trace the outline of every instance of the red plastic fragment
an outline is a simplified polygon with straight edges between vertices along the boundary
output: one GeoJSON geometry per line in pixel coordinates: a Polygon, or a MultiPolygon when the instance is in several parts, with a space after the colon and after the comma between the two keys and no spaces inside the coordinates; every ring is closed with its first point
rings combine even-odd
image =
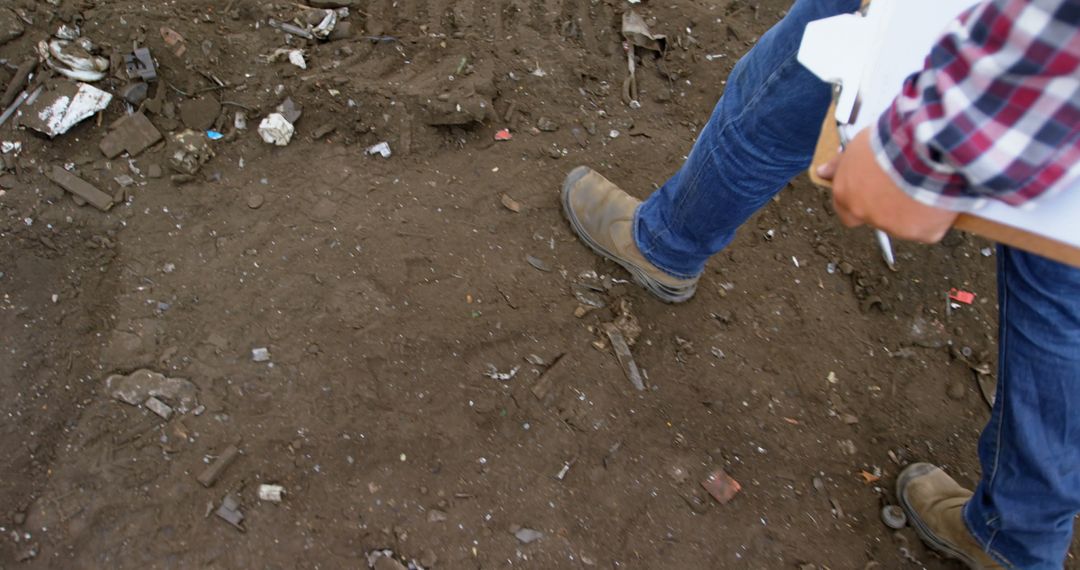
{"type": "Polygon", "coordinates": [[[510,129],[502,129],[496,133],[494,137],[496,141],[510,141],[513,137],[509,130],[510,129]]]}
{"type": "Polygon", "coordinates": [[[949,291],[949,298],[952,300],[969,305],[972,304],[976,296],[974,293],[960,290],[954,288],[949,291]]]}
{"type": "Polygon", "coordinates": [[[708,476],[705,480],[701,482],[701,486],[720,504],[727,504],[741,490],[741,486],[736,480],[731,477],[722,469],[717,469],[708,476]]]}

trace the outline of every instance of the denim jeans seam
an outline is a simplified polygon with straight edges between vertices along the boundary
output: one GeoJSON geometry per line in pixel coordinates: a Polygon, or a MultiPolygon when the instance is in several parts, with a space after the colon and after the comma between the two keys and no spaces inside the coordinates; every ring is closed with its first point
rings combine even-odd
{"type": "Polygon", "coordinates": [[[647,250],[641,247],[640,239],[638,241],[639,215],[639,211],[643,204],[639,204],[635,209],[632,226],[632,236],[642,255],[652,264],[665,273],[678,279],[693,279],[699,275],[689,275],[672,269],[650,257],[650,254],[654,248],[651,247],[647,250]]]}

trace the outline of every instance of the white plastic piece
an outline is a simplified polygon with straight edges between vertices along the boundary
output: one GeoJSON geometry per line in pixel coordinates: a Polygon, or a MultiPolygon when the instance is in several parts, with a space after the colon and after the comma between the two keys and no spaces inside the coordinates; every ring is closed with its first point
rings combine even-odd
{"type": "Polygon", "coordinates": [[[295,50],[290,50],[288,53],[288,59],[292,64],[301,69],[307,69],[307,64],[304,57],[302,50],[297,49],[295,50]]]}
{"type": "Polygon", "coordinates": [[[391,149],[388,142],[382,142],[368,148],[366,152],[370,155],[379,155],[385,158],[391,157],[392,153],[391,149]]]}
{"type": "Polygon", "coordinates": [[[273,113],[262,120],[259,126],[258,131],[261,137],[266,143],[280,146],[284,146],[288,145],[295,131],[294,126],[286,120],[284,116],[279,113],[273,113]]]}
{"type": "Polygon", "coordinates": [[[80,122],[105,109],[108,105],[112,98],[112,94],[84,83],[79,83],[74,96],[70,96],[60,94],[47,104],[37,109],[37,119],[41,121],[42,132],[51,138],[64,133],[80,122]]]}
{"type": "Polygon", "coordinates": [[[285,488],[279,485],[261,484],[258,489],[258,496],[260,500],[269,502],[280,503],[285,493],[285,488]]]}

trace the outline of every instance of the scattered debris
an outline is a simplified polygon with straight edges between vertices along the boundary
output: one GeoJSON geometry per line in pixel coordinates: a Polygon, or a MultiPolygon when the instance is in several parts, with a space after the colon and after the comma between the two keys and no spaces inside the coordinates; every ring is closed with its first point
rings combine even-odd
{"type": "Polygon", "coordinates": [[[307,64],[302,50],[297,50],[289,50],[287,57],[289,62],[295,66],[301,69],[307,69],[307,64]]]}
{"type": "Polygon", "coordinates": [[[365,152],[369,155],[378,155],[384,158],[391,158],[392,152],[388,142],[381,142],[368,148],[365,152]]]}
{"type": "Polygon", "coordinates": [[[519,528],[513,531],[514,536],[523,544],[528,544],[537,541],[545,535],[540,531],[528,528],[519,528]]]}
{"type": "Polygon", "coordinates": [[[276,107],[275,111],[280,114],[290,123],[295,125],[302,115],[303,111],[302,107],[295,102],[292,98],[286,98],[283,102],[276,107]]]}
{"type": "Polygon", "coordinates": [[[631,45],[643,48],[657,53],[662,55],[666,52],[667,42],[666,35],[654,34],[650,31],[643,18],[634,11],[630,10],[623,14],[622,27],[622,35],[631,45]]]}
{"type": "Polygon", "coordinates": [[[573,462],[566,462],[555,476],[555,480],[563,481],[567,475],[572,466],[573,462]]]}
{"type": "Polygon", "coordinates": [[[608,338],[620,364],[622,366],[624,373],[631,382],[635,389],[639,391],[645,391],[645,386],[641,374],[635,362],[628,343],[619,329],[619,327],[612,323],[604,323],[603,329],[608,338]]]}
{"type": "Polygon", "coordinates": [[[145,82],[154,82],[157,78],[157,66],[148,48],[142,47],[136,49],[131,53],[124,56],[125,68],[127,75],[130,79],[138,79],[145,82]]]}
{"type": "Polygon", "coordinates": [[[555,358],[551,364],[529,389],[538,401],[544,402],[552,392],[555,387],[555,383],[554,379],[556,375],[561,374],[566,370],[572,360],[567,354],[562,354],[555,358]]]}
{"type": "Polygon", "coordinates": [[[545,272],[551,272],[552,268],[544,261],[538,257],[531,255],[526,256],[526,261],[534,268],[540,271],[545,272]]]}
{"type": "MultiPolygon", "coordinates": [[[[55,165],[47,176],[55,183],[84,201],[103,211],[108,211],[113,205],[113,198],[79,177],[67,171],[59,165],[55,165]]],[[[141,404],[141,399],[132,405],[141,404]]]]}
{"type": "Polygon", "coordinates": [[[319,140],[334,132],[337,128],[336,124],[332,123],[325,123],[318,127],[313,131],[312,136],[313,140],[319,140]]]}
{"type": "Polygon", "coordinates": [[[607,304],[600,295],[600,293],[585,285],[578,283],[573,283],[572,286],[575,298],[583,307],[589,310],[606,308],[607,304]]]}
{"type": "Polygon", "coordinates": [[[881,478],[880,476],[869,472],[865,470],[861,470],[859,474],[863,480],[865,484],[872,484],[878,482],[881,478]]]}
{"type": "Polygon", "coordinates": [[[258,128],[258,131],[261,137],[266,143],[278,146],[284,146],[288,145],[295,131],[294,126],[280,113],[273,113],[262,120],[258,128]]]}
{"type": "Polygon", "coordinates": [[[971,305],[974,301],[976,294],[954,288],[950,290],[948,295],[951,300],[961,303],[971,305]]]}
{"type": "Polygon", "coordinates": [[[255,348],[251,350],[252,357],[253,362],[265,362],[270,360],[270,354],[268,348],[262,347],[255,348]]]}
{"type": "Polygon", "coordinates": [[[224,520],[237,529],[242,532],[246,531],[242,525],[244,518],[243,514],[239,509],[239,501],[234,495],[230,494],[225,496],[221,505],[214,514],[224,520]]]}
{"type": "Polygon", "coordinates": [[[19,65],[7,87],[0,99],[0,108],[6,108],[0,121],[2,125],[18,106],[12,104],[22,94],[21,100],[24,101],[27,94],[22,91],[27,83],[31,75],[37,68],[38,63],[36,59],[30,58],[19,65]]]}
{"type": "Polygon", "coordinates": [[[285,493],[285,488],[279,485],[265,484],[261,484],[258,489],[258,496],[260,500],[270,502],[280,503],[282,500],[285,493]]]}
{"type": "Polygon", "coordinates": [[[217,481],[228,467],[235,461],[239,454],[239,448],[235,445],[230,445],[208,466],[202,472],[197,478],[198,482],[207,488],[212,487],[217,481]]]}
{"type": "Polygon", "coordinates": [[[629,299],[624,298],[620,300],[618,307],[618,314],[615,320],[612,322],[622,334],[628,346],[634,346],[642,331],[640,324],[632,312],[632,304],[629,299]]]}
{"type": "Polygon", "coordinates": [[[500,200],[503,206],[507,209],[518,214],[521,210],[521,205],[515,200],[505,193],[500,194],[500,200]]]}
{"type": "Polygon", "coordinates": [[[416,564],[411,564],[407,567],[398,560],[394,552],[388,549],[382,549],[380,550],[374,550],[368,553],[366,557],[369,568],[375,570],[417,570],[416,564]]]}
{"type": "Polygon", "coordinates": [[[109,59],[93,55],[94,47],[88,38],[80,38],[74,41],[59,39],[43,40],[37,44],[37,52],[40,60],[59,73],[70,79],[82,82],[94,82],[103,79],[110,66],[109,59]]]}
{"type": "Polygon", "coordinates": [[[166,46],[170,48],[177,57],[183,57],[187,49],[184,37],[173,29],[166,27],[161,27],[159,31],[166,46]]]}
{"type": "Polygon", "coordinates": [[[51,138],[65,133],[78,123],[105,109],[113,98],[111,94],[84,83],[79,83],[63,80],[48,82],[44,89],[40,88],[26,98],[26,106],[18,112],[21,124],[44,134],[51,138]]]}
{"type": "Polygon", "coordinates": [[[886,505],[881,512],[881,519],[885,525],[894,530],[899,530],[903,528],[907,525],[907,517],[905,512],[900,506],[892,505],[886,505]]]}
{"type": "Polygon", "coordinates": [[[3,6],[0,10],[0,45],[3,45],[21,36],[25,30],[23,24],[17,14],[11,9],[3,6]]]}
{"type": "Polygon", "coordinates": [[[166,421],[170,419],[173,413],[173,409],[162,401],[155,397],[151,396],[144,404],[145,407],[159,416],[166,421]]]}
{"type": "Polygon", "coordinates": [[[141,82],[133,82],[126,85],[122,88],[120,94],[122,99],[133,107],[137,107],[143,103],[147,98],[149,93],[149,87],[147,83],[141,82]]]}
{"type": "Polygon", "coordinates": [[[536,128],[543,132],[554,132],[559,129],[559,125],[554,121],[549,118],[545,117],[540,117],[537,121],[536,128]]]}
{"type": "Polygon", "coordinates": [[[138,406],[146,404],[148,399],[153,398],[170,402],[180,414],[185,414],[197,405],[197,386],[188,380],[179,378],[168,378],[162,374],[145,369],[140,369],[126,376],[115,374],[105,378],[105,389],[111,396],[132,406],[138,406]]]}
{"type": "Polygon", "coordinates": [[[733,499],[736,494],[741,490],[741,486],[736,480],[731,477],[722,469],[718,469],[709,474],[705,480],[701,482],[701,486],[720,504],[726,504],[733,499]]]}
{"type": "Polygon", "coordinates": [[[508,141],[512,140],[513,136],[509,129],[503,129],[495,132],[494,139],[497,141],[508,141]]]}
{"type": "Polygon", "coordinates": [[[483,374],[486,376],[495,380],[505,382],[514,378],[520,370],[520,366],[515,366],[507,372],[499,372],[497,368],[492,364],[488,364],[488,370],[483,374]]]}
{"type": "Polygon", "coordinates": [[[181,174],[190,175],[196,174],[203,164],[209,161],[215,155],[202,133],[190,130],[186,130],[180,133],[171,135],[169,157],[169,164],[172,169],[181,174]]]}
{"type": "Polygon", "coordinates": [[[126,151],[132,157],[137,156],[145,150],[162,140],[162,135],[158,130],[143,113],[136,113],[131,115],[127,115],[113,123],[111,130],[101,141],[98,147],[107,158],[112,159],[126,151]]]}

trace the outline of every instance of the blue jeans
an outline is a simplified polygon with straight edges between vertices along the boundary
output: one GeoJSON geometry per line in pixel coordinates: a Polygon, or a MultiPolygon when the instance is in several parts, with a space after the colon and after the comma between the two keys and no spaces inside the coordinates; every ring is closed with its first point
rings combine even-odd
{"type": "MultiPolygon", "coordinates": [[[[1011,568],[1061,568],[1071,540],[1074,516],[1080,511],[1080,270],[1004,246],[999,249],[1000,363],[997,403],[978,445],[983,477],[964,513],[968,529],[992,556],[1011,568]]],[[[769,31],[733,69],[722,97],[683,167],[638,209],[634,227],[636,243],[647,259],[673,276],[688,278],[700,275],[707,259],[730,244],[737,229],[793,178],[809,166],[832,90],[799,65],[795,57],[807,22],[858,9],[860,0],[798,0],[784,19],[769,31]]]]}

